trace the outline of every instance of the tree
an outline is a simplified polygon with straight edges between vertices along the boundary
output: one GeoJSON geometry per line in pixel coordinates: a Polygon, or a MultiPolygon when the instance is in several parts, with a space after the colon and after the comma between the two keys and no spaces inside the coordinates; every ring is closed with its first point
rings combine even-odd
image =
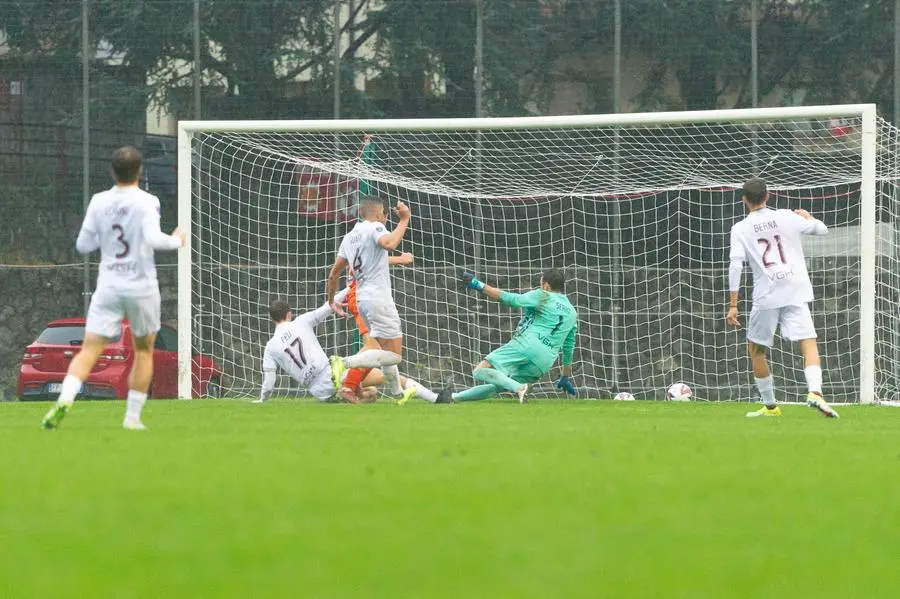
{"type": "MultiPolygon", "coordinates": [[[[369,14],[384,24],[378,33],[378,61],[381,79],[396,102],[387,102],[388,110],[393,116],[432,116],[465,117],[475,115],[476,0],[385,0],[383,9],[369,14]],[[443,85],[444,91],[434,84],[435,80],[443,85]]],[[[530,100],[535,72],[541,67],[546,47],[546,34],[540,13],[540,4],[531,0],[482,0],[484,8],[484,31],[483,72],[485,108],[488,115],[516,115],[525,113],[525,105],[530,100]]]]}
{"type": "MultiPolygon", "coordinates": [[[[893,2],[883,0],[756,0],[759,60],[759,94],[761,99],[779,89],[792,95],[786,102],[805,97],[806,102],[884,101],[891,82],[893,2]]],[[[629,57],[642,56],[646,63],[642,89],[633,99],[641,109],[701,109],[751,106],[751,0],[623,0],[623,52],[629,57]]],[[[566,33],[555,38],[556,65],[566,65],[570,79],[584,83],[592,95],[587,104],[601,107],[608,93],[614,0],[557,1],[556,26],[566,33]],[[601,65],[582,65],[571,57],[602,56],[601,65]]]]}
{"type": "MultiPolygon", "coordinates": [[[[271,0],[254,4],[241,0],[204,0],[201,4],[201,58],[204,84],[207,89],[205,116],[212,118],[262,118],[331,116],[333,45],[333,0],[271,0]]],[[[148,103],[171,105],[186,113],[192,76],[193,48],[192,3],[131,0],[90,0],[91,48],[104,50],[109,60],[95,62],[98,84],[103,72],[114,79],[104,86],[108,93],[107,102],[115,102],[117,96],[143,114],[148,103]]],[[[81,2],[46,0],[19,0],[9,3],[9,17],[0,24],[14,53],[26,60],[50,56],[75,64],[80,59],[81,35],[81,2]]],[[[358,15],[372,0],[356,0],[354,10],[341,24],[343,34],[351,40],[344,53],[344,70],[353,70],[355,55],[361,44],[375,34],[379,25],[376,19],[360,25],[358,15]]],[[[344,101],[364,112],[368,109],[354,93],[346,76],[344,101]]]]}

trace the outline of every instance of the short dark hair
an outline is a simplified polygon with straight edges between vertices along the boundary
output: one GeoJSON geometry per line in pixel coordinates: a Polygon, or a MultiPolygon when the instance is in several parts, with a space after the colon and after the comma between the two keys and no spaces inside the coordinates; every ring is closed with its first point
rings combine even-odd
{"type": "Polygon", "coordinates": [[[359,214],[364,218],[369,214],[372,209],[379,206],[387,212],[384,200],[377,196],[369,195],[362,198],[359,203],[359,214]]]}
{"type": "Polygon", "coordinates": [[[136,181],[142,165],[142,157],[139,151],[135,148],[131,146],[124,146],[114,151],[111,160],[111,165],[113,174],[116,181],[122,183],[128,183],[136,181]]]}
{"type": "Polygon", "coordinates": [[[290,310],[290,308],[286,301],[277,299],[272,301],[269,307],[269,315],[274,322],[281,322],[285,320],[290,310]]]}
{"type": "Polygon", "coordinates": [[[543,282],[548,284],[553,291],[561,292],[564,291],[565,283],[565,276],[561,270],[554,268],[546,269],[542,274],[542,278],[543,282]]]}
{"type": "Polygon", "coordinates": [[[745,182],[742,188],[742,195],[751,206],[760,206],[765,200],[768,192],[766,184],[762,179],[756,178],[751,178],[745,182]]]}

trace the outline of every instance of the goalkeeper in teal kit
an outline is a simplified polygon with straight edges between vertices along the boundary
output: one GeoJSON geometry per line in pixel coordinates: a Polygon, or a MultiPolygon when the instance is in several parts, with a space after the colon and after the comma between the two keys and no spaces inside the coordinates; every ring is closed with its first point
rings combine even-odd
{"type": "Polygon", "coordinates": [[[565,279],[561,271],[551,268],[542,274],[539,288],[523,294],[512,293],[489,286],[477,279],[473,272],[464,271],[461,276],[467,288],[477,290],[507,306],[525,309],[511,341],[490,353],[475,369],[472,376],[481,384],[452,395],[455,401],[468,401],[486,399],[502,391],[514,392],[523,404],[528,386],[544,377],[562,353],[561,376],[555,385],[573,396],[576,392],[571,371],[577,328],[577,314],[569,299],[563,294],[565,279]]]}

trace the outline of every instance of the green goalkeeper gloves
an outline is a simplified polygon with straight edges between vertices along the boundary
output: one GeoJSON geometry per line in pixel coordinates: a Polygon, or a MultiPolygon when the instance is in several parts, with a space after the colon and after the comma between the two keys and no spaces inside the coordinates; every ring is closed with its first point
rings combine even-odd
{"type": "Polygon", "coordinates": [[[473,289],[479,291],[483,291],[485,287],[485,283],[477,279],[475,274],[467,270],[463,270],[460,275],[467,289],[473,289]]]}

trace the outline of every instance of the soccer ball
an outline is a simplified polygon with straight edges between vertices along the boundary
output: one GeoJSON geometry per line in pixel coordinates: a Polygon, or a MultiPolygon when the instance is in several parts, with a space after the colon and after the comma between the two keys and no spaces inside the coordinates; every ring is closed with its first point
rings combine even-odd
{"type": "Polygon", "coordinates": [[[692,391],[690,387],[683,383],[675,383],[667,389],[666,399],[670,401],[690,401],[692,397],[692,391]]]}
{"type": "Polygon", "coordinates": [[[635,397],[631,393],[622,391],[618,393],[614,396],[613,400],[618,401],[634,401],[635,397]]]}

